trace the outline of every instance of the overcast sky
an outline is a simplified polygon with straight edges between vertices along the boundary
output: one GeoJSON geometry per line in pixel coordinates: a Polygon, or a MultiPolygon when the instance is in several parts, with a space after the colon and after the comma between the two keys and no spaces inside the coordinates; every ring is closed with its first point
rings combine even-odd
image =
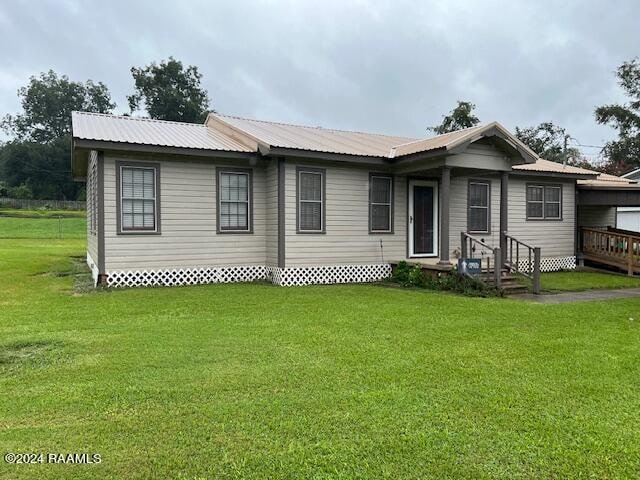
{"type": "Polygon", "coordinates": [[[601,0],[567,1],[353,1],[343,0],[228,2],[200,1],[73,1],[1,0],[0,15],[0,114],[20,111],[16,90],[27,82],[29,76],[50,69],[76,80],[91,79],[107,83],[120,113],[128,110],[126,95],[132,91],[131,65],[141,66],[171,56],[199,67],[214,108],[222,113],[271,120],[421,137],[428,126],[437,124],[459,99],[475,102],[481,121],[497,120],[511,129],[551,120],[566,128],[581,143],[599,145],[616,134],[612,129],[594,124],[594,106],[624,100],[612,72],[622,62],[640,54],[640,1],[605,2],[601,0]]]}

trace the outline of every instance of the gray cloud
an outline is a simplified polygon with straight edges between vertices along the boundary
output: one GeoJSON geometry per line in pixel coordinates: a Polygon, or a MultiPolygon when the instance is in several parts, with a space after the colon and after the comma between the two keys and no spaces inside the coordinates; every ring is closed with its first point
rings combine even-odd
{"type": "Polygon", "coordinates": [[[0,5],[0,55],[4,62],[0,74],[0,113],[19,111],[15,91],[32,75],[51,68],[76,80],[103,80],[111,90],[121,112],[127,110],[126,97],[133,85],[128,68],[172,56],[199,67],[215,107],[219,112],[281,121],[416,136],[424,135],[426,126],[437,124],[458,98],[475,102],[482,121],[498,120],[509,128],[552,120],[567,128],[581,143],[598,144],[615,135],[611,129],[594,124],[594,106],[623,100],[612,73],[621,62],[639,54],[640,3],[634,0],[617,2],[615,8],[601,1],[403,1],[291,1],[222,2],[128,1],[91,2],[69,0],[44,2],[8,1],[0,5]]]}

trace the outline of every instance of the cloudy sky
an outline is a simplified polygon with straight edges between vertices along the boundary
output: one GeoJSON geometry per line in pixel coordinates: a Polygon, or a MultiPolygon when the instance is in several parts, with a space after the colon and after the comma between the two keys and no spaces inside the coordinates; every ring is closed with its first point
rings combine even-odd
{"type": "Polygon", "coordinates": [[[510,129],[550,120],[564,126],[581,143],[598,145],[615,134],[612,129],[594,124],[593,111],[596,105],[624,100],[612,74],[619,63],[640,54],[640,3],[636,0],[605,2],[600,0],[528,1],[403,1],[328,0],[318,1],[143,1],[3,0],[0,5],[0,114],[20,111],[16,91],[32,75],[50,69],[67,74],[71,79],[103,81],[109,86],[120,113],[126,111],[133,80],[128,69],[172,56],[199,67],[215,109],[222,113],[287,122],[424,137],[425,127],[436,124],[458,99],[473,101],[482,121],[498,120],[510,129]]]}

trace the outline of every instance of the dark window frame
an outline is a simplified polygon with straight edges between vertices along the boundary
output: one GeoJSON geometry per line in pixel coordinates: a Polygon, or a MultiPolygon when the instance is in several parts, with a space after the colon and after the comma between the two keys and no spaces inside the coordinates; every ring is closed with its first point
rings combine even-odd
{"type": "Polygon", "coordinates": [[[468,180],[467,191],[467,232],[470,233],[491,234],[491,209],[492,205],[491,198],[491,192],[492,184],[491,180],[485,179],[477,179],[473,178],[468,180]],[[472,184],[479,184],[487,186],[487,207],[482,207],[478,206],[472,207],[470,204],[470,199],[471,197],[470,192],[472,184]],[[487,208],[487,230],[472,230],[470,227],[471,208],[487,208]]]}
{"type": "MultiPolygon", "coordinates": [[[[368,221],[368,226],[369,234],[394,234],[394,210],[395,206],[394,197],[394,175],[386,173],[370,172],[369,175],[369,180],[368,221]],[[372,200],[373,188],[373,178],[384,178],[390,180],[390,200],[389,204],[390,209],[389,220],[389,229],[385,230],[376,230],[372,229],[373,209],[374,202],[372,200]]],[[[376,204],[387,205],[380,203],[376,202],[376,204]]]]}
{"type": "Polygon", "coordinates": [[[160,163],[150,162],[126,161],[116,161],[116,228],[117,235],[161,235],[161,204],[160,163]],[[154,203],[155,225],[155,229],[143,228],[123,228],[122,223],[122,168],[133,168],[152,169],[155,171],[154,180],[154,203]]]}
{"type": "Polygon", "coordinates": [[[296,168],[296,234],[326,234],[326,169],[322,168],[298,166],[296,168]],[[321,199],[321,229],[319,230],[300,229],[300,178],[301,173],[321,174],[321,186],[322,190],[321,199]]]}
{"type": "Polygon", "coordinates": [[[216,167],[216,230],[217,234],[253,234],[254,230],[253,213],[254,209],[253,200],[253,170],[245,168],[223,167],[216,167]],[[247,218],[248,228],[239,230],[237,229],[222,229],[220,224],[221,198],[221,177],[223,173],[238,174],[244,174],[248,175],[248,205],[247,218]]]}
{"type": "Polygon", "coordinates": [[[563,184],[539,183],[532,183],[526,183],[525,190],[525,211],[526,221],[563,221],[563,184]],[[528,199],[528,190],[533,187],[542,189],[542,202],[537,201],[534,203],[541,203],[542,207],[542,217],[533,217],[529,216],[529,210],[528,206],[530,202],[528,199]],[[559,203],[559,217],[547,217],[546,212],[546,203],[559,203]],[[546,188],[553,188],[559,190],[559,202],[547,202],[546,197],[546,188]]]}

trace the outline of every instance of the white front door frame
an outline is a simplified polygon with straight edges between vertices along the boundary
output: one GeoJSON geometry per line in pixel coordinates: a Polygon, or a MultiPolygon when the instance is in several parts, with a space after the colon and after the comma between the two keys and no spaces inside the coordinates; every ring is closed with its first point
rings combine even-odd
{"type": "Polygon", "coordinates": [[[438,182],[429,180],[410,180],[409,185],[408,226],[409,258],[434,258],[438,257],[439,235],[439,205],[438,201],[439,197],[438,186],[438,182]],[[427,186],[433,188],[433,237],[433,252],[427,253],[414,253],[414,227],[415,223],[414,206],[414,186],[427,186]]]}

